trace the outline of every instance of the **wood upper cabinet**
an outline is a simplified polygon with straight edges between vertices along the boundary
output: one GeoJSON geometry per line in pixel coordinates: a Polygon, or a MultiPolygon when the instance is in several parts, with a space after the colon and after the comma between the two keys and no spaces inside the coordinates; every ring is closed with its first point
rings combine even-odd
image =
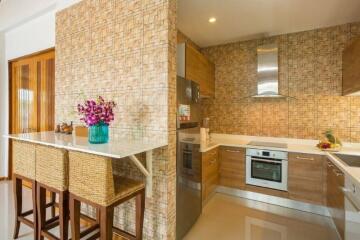
{"type": "Polygon", "coordinates": [[[360,80],[359,82],[360,76],[360,38],[357,38],[344,50],[343,55],[343,76],[342,87],[343,95],[346,95],[358,92],[360,91],[360,80]]]}
{"type": "Polygon", "coordinates": [[[200,92],[201,96],[211,97],[214,96],[215,90],[215,67],[213,63],[209,61],[206,57],[193,47],[187,44],[186,45],[185,58],[186,64],[185,73],[186,79],[192,80],[196,82],[200,85],[200,92]]]}
{"type": "Polygon", "coordinates": [[[344,193],[341,191],[344,186],[344,174],[329,160],[327,160],[327,167],[326,165],[327,173],[327,183],[326,200],[328,208],[337,229],[341,237],[344,239],[345,225],[345,210],[344,193]]]}
{"type": "Polygon", "coordinates": [[[297,153],[289,153],[288,162],[288,186],[289,198],[295,200],[321,205],[325,204],[325,189],[324,184],[326,181],[324,170],[325,163],[323,155],[317,155],[297,153]]]}
{"type": "Polygon", "coordinates": [[[218,152],[218,148],[213,149],[201,154],[202,155],[202,201],[205,202],[208,198],[214,191],[216,187],[218,184],[219,169],[218,152]]]}
{"type": "Polygon", "coordinates": [[[222,186],[232,187],[241,189],[245,188],[245,150],[244,148],[228,147],[221,147],[219,154],[220,161],[219,172],[219,184],[222,186]]]}

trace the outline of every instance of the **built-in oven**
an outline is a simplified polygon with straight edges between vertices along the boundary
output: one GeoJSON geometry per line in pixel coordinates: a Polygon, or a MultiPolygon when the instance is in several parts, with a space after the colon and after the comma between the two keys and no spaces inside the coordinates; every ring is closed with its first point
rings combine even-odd
{"type": "Polygon", "coordinates": [[[250,149],[246,149],[246,184],[275,189],[285,191],[287,191],[288,173],[288,152],[279,151],[256,149],[250,149]]]}

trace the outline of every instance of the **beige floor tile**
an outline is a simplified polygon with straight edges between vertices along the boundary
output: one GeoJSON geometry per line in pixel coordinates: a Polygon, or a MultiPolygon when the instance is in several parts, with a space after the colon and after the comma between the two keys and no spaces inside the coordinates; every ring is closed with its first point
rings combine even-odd
{"type": "Polygon", "coordinates": [[[215,194],[205,207],[202,214],[197,222],[187,235],[184,240],[280,240],[333,240],[338,239],[337,235],[329,218],[268,204],[225,195],[221,194],[215,194]]]}
{"type": "MultiPolygon", "coordinates": [[[[334,240],[338,239],[332,224],[329,218],[268,204],[220,194],[215,194],[205,207],[198,221],[187,235],[184,240],[334,240]]],[[[5,182],[0,182],[0,239],[12,239],[14,217],[13,208],[12,185],[10,181],[5,182]]],[[[21,224],[19,240],[33,240],[32,229],[21,224]]],[[[24,201],[23,210],[31,209],[31,193],[28,189],[24,189],[24,199],[29,199],[24,201]]],[[[58,230],[54,229],[55,233],[58,230]]]]}

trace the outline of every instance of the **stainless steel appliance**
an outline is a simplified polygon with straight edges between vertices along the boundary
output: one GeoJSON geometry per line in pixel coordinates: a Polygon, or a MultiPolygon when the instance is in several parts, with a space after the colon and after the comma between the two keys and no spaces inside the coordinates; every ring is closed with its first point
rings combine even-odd
{"type": "Polygon", "coordinates": [[[287,191],[288,173],[288,153],[281,151],[265,150],[248,148],[246,151],[246,184],[270,188],[280,190],[287,191]]]}
{"type": "Polygon", "coordinates": [[[202,206],[201,191],[201,163],[200,142],[200,132],[199,121],[200,117],[199,104],[199,86],[195,82],[187,80],[181,77],[177,77],[177,105],[178,109],[177,120],[177,187],[176,196],[177,200],[176,207],[176,229],[177,239],[182,239],[190,229],[196,221],[201,213],[202,206]]]}

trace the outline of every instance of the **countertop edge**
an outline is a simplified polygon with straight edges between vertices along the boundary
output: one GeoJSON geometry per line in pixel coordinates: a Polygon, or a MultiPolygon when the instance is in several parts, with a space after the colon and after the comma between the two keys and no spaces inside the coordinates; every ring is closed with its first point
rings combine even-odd
{"type": "Polygon", "coordinates": [[[102,156],[116,159],[120,159],[152,150],[163,147],[167,146],[169,144],[162,143],[164,144],[160,144],[145,148],[143,148],[137,151],[130,151],[130,152],[123,155],[107,154],[109,153],[100,152],[88,149],[80,148],[72,146],[66,146],[47,142],[41,141],[39,141],[32,139],[23,138],[15,136],[7,135],[3,135],[3,137],[15,140],[33,143],[35,144],[39,144],[52,147],[69,150],[72,151],[76,151],[90,154],[102,156]]]}
{"type": "Polygon", "coordinates": [[[203,148],[200,148],[200,152],[204,153],[217,147],[225,146],[228,147],[239,147],[243,148],[262,149],[271,150],[280,151],[309,154],[326,155],[326,152],[319,150],[315,149],[309,150],[300,149],[284,148],[265,147],[261,146],[256,146],[244,144],[226,143],[212,143],[211,145],[203,148]]]}

